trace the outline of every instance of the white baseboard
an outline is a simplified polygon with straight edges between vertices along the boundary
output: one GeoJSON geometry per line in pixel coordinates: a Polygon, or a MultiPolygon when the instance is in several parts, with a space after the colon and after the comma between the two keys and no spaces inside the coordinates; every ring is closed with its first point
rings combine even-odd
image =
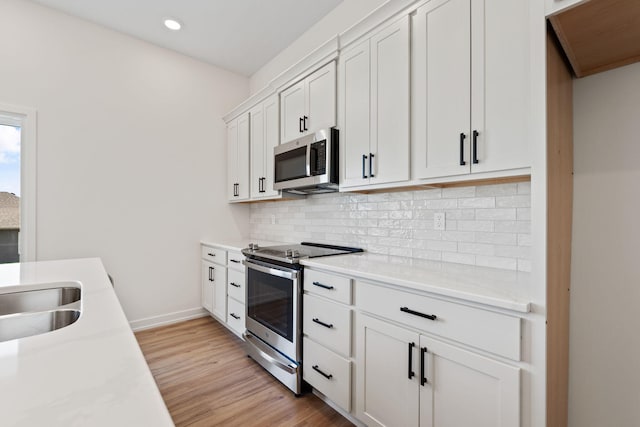
{"type": "Polygon", "coordinates": [[[131,328],[134,332],[137,331],[158,327],[192,319],[210,315],[207,311],[202,308],[195,308],[176,312],[150,317],[132,321],[129,322],[131,328]]]}

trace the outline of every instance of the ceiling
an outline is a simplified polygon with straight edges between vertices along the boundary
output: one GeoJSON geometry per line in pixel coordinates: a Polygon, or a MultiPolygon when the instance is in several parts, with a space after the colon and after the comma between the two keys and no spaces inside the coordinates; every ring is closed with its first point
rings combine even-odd
{"type": "Polygon", "coordinates": [[[107,0],[31,0],[38,3],[99,24],[160,46],[168,48],[249,77],[344,0],[107,0]],[[177,32],[166,29],[162,23],[165,18],[177,19],[184,26],[177,32]]]}

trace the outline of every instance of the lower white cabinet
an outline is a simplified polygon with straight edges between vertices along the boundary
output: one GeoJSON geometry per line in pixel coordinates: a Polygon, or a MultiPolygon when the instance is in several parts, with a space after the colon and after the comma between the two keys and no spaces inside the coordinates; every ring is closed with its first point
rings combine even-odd
{"type": "Polygon", "coordinates": [[[201,263],[202,267],[201,284],[202,282],[201,303],[204,308],[219,319],[224,321],[226,317],[226,266],[203,259],[201,263]]]}
{"type": "Polygon", "coordinates": [[[338,406],[347,412],[351,412],[352,394],[352,325],[353,309],[351,305],[352,279],[342,276],[306,269],[305,273],[303,303],[303,379],[338,406]]]}
{"type": "Polygon", "coordinates": [[[245,274],[242,262],[244,258],[241,252],[233,251],[210,245],[202,244],[201,248],[202,264],[201,284],[202,282],[201,305],[219,321],[240,337],[245,330],[245,274]]]}
{"type": "Polygon", "coordinates": [[[505,427],[520,426],[520,368],[445,343],[414,331],[358,312],[356,322],[356,416],[369,426],[392,426],[451,427],[462,426],[487,427],[505,427]]]}

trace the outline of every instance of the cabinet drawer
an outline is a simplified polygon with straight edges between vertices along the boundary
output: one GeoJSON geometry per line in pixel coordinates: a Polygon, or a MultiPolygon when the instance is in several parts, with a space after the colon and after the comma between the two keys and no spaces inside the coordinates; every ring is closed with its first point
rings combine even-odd
{"type": "Polygon", "coordinates": [[[305,335],[310,337],[317,342],[347,357],[351,355],[351,310],[347,307],[341,306],[335,303],[326,301],[312,295],[304,294],[303,325],[303,331],[305,335]]]}
{"type": "Polygon", "coordinates": [[[347,360],[309,339],[305,337],[303,340],[303,378],[306,381],[328,398],[349,413],[351,408],[351,362],[347,360]]]}
{"type": "Polygon", "coordinates": [[[352,280],[348,278],[322,272],[306,269],[304,272],[304,290],[310,293],[323,296],[348,305],[352,304],[352,280]]]}
{"type": "Polygon", "coordinates": [[[501,314],[411,293],[362,282],[357,282],[356,287],[357,297],[357,306],[364,311],[408,325],[417,329],[453,340],[515,360],[520,360],[520,353],[521,319],[517,317],[501,314]],[[420,315],[437,316],[433,320],[420,315]]]}
{"type": "Polygon", "coordinates": [[[245,305],[237,301],[232,298],[228,298],[228,307],[227,324],[238,336],[242,336],[242,334],[245,330],[245,305]]]}
{"type": "Polygon", "coordinates": [[[228,269],[227,278],[227,294],[231,297],[244,304],[245,302],[245,274],[246,273],[231,269],[228,269]]]}
{"type": "Polygon", "coordinates": [[[228,251],[227,255],[228,259],[228,267],[231,268],[244,272],[245,268],[241,261],[243,261],[245,257],[244,256],[241,252],[232,251],[228,251]]]}
{"type": "Polygon", "coordinates": [[[209,247],[210,246],[201,245],[201,255],[203,259],[222,265],[226,265],[226,251],[221,249],[209,247]]]}

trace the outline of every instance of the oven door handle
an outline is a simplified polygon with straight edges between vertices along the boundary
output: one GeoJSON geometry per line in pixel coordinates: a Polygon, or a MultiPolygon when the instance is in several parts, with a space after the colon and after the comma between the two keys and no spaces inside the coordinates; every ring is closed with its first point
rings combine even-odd
{"type": "Polygon", "coordinates": [[[263,266],[248,260],[242,261],[246,267],[250,269],[265,273],[266,274],[272,275],[288,279],[294,280],[298,278],[298,271],[292,270],[286,270],[274,268],[263,266]]]}
{"type": "Polygon", "coordinates": [[[291,374],[295,374],[298,368],[290,365],[294,363],[281,356],[275,351],[263,344],[250,333],[246,330],[242,335],[245,340],[246,345],[250,345],[262,357],[270,363],[291,374]]]}

